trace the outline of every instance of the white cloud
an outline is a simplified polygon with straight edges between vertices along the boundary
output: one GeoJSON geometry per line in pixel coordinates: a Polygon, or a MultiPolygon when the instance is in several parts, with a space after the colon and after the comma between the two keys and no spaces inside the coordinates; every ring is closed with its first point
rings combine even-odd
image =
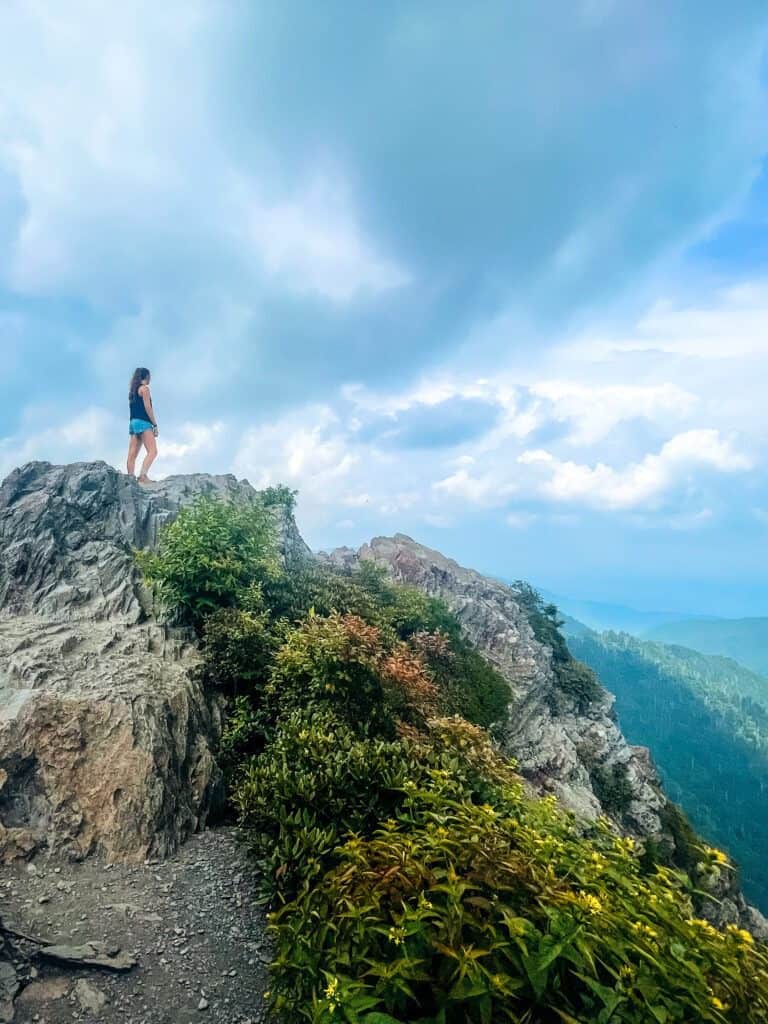
{"type": "Polygon", "coordinates": [[[271,423],[245,430],[233,461],[234,472],[249,479],[257,488],[281,483],[300,488],[302,495],[302,511],[312,516],[318,507],[337,507],[347,479],[358,461],[358,455],[350,451],[335,414],[326,405],[302,409],[301,413],[287,415],[271,423]]]}
{"type": "Polygon", "coordinates": [[[604,439],[619,423],[635,419],[643,419],[656,424],[685,420],[697,405],[697,396],[677,385],[669,382],[647,385],[618,384],[605,386],[565,380],[543,380],[532,385],[531,389],[533,393],[546,399],[552,404],[551,413],[557,420],[568,421],[571,425],[567,440],[575,446],[585,446],[604,439]]]}
{"type": "Polygon", "coordinates": [[[54,425],[42,426],[43,421],[50,423],[50,411],[40,407],[28,411],[22,429],[13,435],[0,439],[0,478],[15,468],[29,461],[39,460],[60,463],[106,459],[116,465],[123,463],[128,440],[126,423],[104,408],[94,406],[83,409],[54,425]]]}
{"type": "Polygon", "coordinates": [[[663,353],[699,360],[727,361],[768,355],[768,332],[765,325],[768,312],[768,280],[753,280],[714,289],[707,298],[697,296],[696,300],[685,303],[668,299],[656,301],[634,327],[623,333],[587,333],[567,343],[565,352],[585,361],[600,361],[624,353],[663,353]]]}
{"type": "Polygon", "coordinates": [[[752,459],[735,449],[730,441],[722,439],[715,429],[685,431],[666,442],[658,453],[648,454],[640,461],[617,469],[603,463],[592,465],[560,460],[547,451],[522,452],[517,461],[524,466],[542,467],[544,471],[538,487],[540,493],[559,502],[582,502],[593,506],[614,509],[629,509],[644,505],[653,505],[679,484],[684,483],[697,468],[706,467],[725,473],[744,471],[752,467],[752,459]]]}
{"type": "Polygon", "coordinates": [[[510,512],[505,517],[505,521],[508,526],[514,529],[520,530],[524,530],[531,526],[539,518],[534,514],[527,512],[510,512]]]}
{"type": "Polygon", "coordinates": [[[441,495],[473,504],[493,506],[503,504],[516,489],[515,484],[502,478],[498,472],[491,471],[475,475],[465,468],[460,468],[448,476],[433,483],[433,490],[441,495]]]}

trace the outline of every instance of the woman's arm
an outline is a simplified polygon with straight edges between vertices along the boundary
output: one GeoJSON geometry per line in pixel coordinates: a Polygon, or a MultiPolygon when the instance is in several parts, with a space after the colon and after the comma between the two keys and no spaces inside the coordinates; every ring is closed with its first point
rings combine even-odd
{"type": "Polygon", "coordinates": [[[152,404],[150,389],[148,385],[144,385],[139,389],[144,405],[148,419],[152,424],[155,429],[158,429],[152,404]]]}

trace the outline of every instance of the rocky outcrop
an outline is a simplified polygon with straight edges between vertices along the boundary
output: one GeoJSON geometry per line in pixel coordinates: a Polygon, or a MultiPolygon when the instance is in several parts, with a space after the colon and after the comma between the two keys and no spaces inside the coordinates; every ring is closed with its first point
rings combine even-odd
{"type": "MultiPolygon", "coordinates": [[[[158,623],[152,615],[152,601],[135,567],[132,549],[155,544],[159,529],[185,504],[204,492],[237,501],[253,501],[258,492],[231,476],[175,476],[145,489],[102,462],[62,466],[34,462],[12,473],[0,487],[0,861],[28,856],[39,850],[65,850],[77,858],[99,850],[109,859],[134,860],[168,853],[204,822],[221,795],[220,773],[212,753],[220,731],[220,708],[216,697],[205,692],[199,677],[199,661],[193,637],[185,630],[158,623]]],[[[289,515],[274,510],[284,558],[290,563],[309,554],[289,515]]]]}
{"type": "MultiPolygon", "coordinates": [[[[460,566],[456,562],[400,533],[391,538],[378,537],[356,551],[344,547],[331,553],[330,562],[349,568],[361,560],[372,560],[386,569],[392,578],[444,600],[459,621],[466,636],[510,683],[510,700],[506,716],[494,729],[502,747],[517,760],[522,775],[541,793],[555,793],[561,803],[585,820],[604,813],[615,819],[625,833],[673,846],[674,841],[662,822],[667,801],[648,749],[628,745],[613,714],[613,697],[603,689],[586,707],[559,688],[550,648],[537,640],[527,615],[513,588],[460,566]],[[625,788],[620,811],[601,801],[598,779],[611,779],[617,771],[625,788]]],[[[739,923],[762,937],[768,937],[768,922],[747,904],[731,876],[722,875],[713,899],[705,903],[701,911],[718,924],[739,923]]]]}
{"type": "Polygon", "coordinates": [[[345,563],[369,559],[385,567],[395,580],[408,584],[444,600],[459,620],[466,636],[510,684],[510,700],[507,717],[495,727],[502,746],[517,760],[521,773],[541,791],[554,793],[563,804],[583,818],[594,819],[604,811],[591,780],[598,769],[611,771],[616,764],[625,768],[633,797],[626,814],[629,826],[640,835],[653,835],[662,831],[658,812],[665,801],[659,792],[659,781],[647,751],[629,746],[618,728],[612,711],[613,699],[604,689],[589,707],[580,711],[576,700],[558,691],[550,649],[537,641],[525,611],[512,588],[464,567],[436,552],[399,533],[391,538],[377,537],[354,553],[345,548],[330,555],[333,561],[345,563]]]}

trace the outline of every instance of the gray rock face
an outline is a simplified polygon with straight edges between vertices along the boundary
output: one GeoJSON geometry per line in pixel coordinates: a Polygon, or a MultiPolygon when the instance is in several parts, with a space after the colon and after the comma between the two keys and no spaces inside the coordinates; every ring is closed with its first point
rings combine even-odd
{"type": "MultiPolygon", "coordinates": [[[[540,792],[550,792],[581,818],[592,819],[602,813],[617,818],[610,808],[602,806],[592,781],[600,772],[610,775],[615,766],[622,766],[632,797],[619,819],[621,829],[639,838],[674,842],[665,832],[660,815],[667,802],[648,749],[629,745],[618,727],[612,709],[613,697],[604,690],[585,710],[558,688],[550,648],[539,642],[513,589],[473,571],[399,533],[391,538],[376,538],[356,552],[344,547],[330,554],[331,562],[348,567],[367,558],[386,568],[392,578],[443,599],[457,617],[467,637],[510,683],[510,701],[506,717],[496,728],[502,747],[517,760],[522,775],[540,792]]],[[[746,902],[731,876],[722,876],[713,900],[707,901],[700,911],[718,924],[737,922],[761,937],[768,936],[768,922],[746,902]]]]}
{"type": "MultiPolygon", "coordinates": [[[[79,857],[98,849],[111,859],[135,860],[168,853],[203,823],[221,795],[220,773],[211,751],[220,733],[221,711],[218,700],[202,689],[194,638],[186,631],[159,624],[152,616],[152,601],[135,567],[132,549],[155,544],[159,528],[197,495],[206,493],[240,501],[254,501],[255,490],[231,476],[176,476],[146,488],[101,462],[61,466],[33,462],[12,473],[0,487],[0,861],[30,855],[39,849],[66,850],[79,857]]],[[[284,556],[288,563],[309,554],[290,517],[275,511],[284,556]]]]}

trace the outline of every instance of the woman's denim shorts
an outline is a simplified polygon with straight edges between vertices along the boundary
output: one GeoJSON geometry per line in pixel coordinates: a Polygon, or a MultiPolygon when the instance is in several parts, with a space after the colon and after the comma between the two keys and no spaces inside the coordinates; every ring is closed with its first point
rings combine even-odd
{"type": "Polygon", "coordinates": [[[152,431],[154,428],[152,423],[142,419],[134,418],[129,420],[129,435],[138,435],[148,430],[152,431]]]}

